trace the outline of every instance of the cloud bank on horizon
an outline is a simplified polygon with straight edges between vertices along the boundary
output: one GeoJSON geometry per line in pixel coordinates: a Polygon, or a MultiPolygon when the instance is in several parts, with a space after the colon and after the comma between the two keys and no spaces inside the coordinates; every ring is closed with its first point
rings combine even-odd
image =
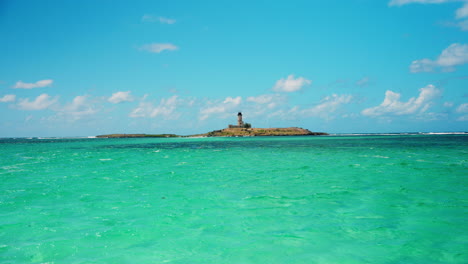
{"type": "MultiPolygon", "coordinates": [[[[275,20],[275,15],[283,11],[284,6],[272,4],[266,8],[272,13],[259,18],[245,11],[243,21],[236,21],[230,10],[207,4],[198,16],[190,16],[190,1],[187,7],[171,5],[163,13],[156,2],[136,7],[136,12],[120,20],[117,15],[103,19],[98,12],[82,21],[94,21],[94,32],[73,21],[68,24],[71,31],[51,42],[38,42],[37,49],[21,45],[25,40],[15,37],[22,30],[36,31],[36,26],[48,28],[64,17],[52,10],[48,19],[36,25],[32,21],[17,21],[16,28],[9,30],[0,27],[0,34],[9,37],[9,45],[16,46],[1,63],[0,86],[1,136],[33,136],[37,135],[60,136],[111,133],[166,133],[193,134],[223,127],[234,122],[237,111],[242,111],[246,120],[256,126],[303,126],[315,131],[337,132],[466,131],[468,118],[468,36],[468,1],[432,0],[393,0],[386,3],[369,3],[369,9],[379,10],[381,18],[362,18],[361,14],[367,14],[366,6],[345,26],[338,20],[335,24],[312,3],[297,1],[298,7],[287,7],[297,12],[283,20],[275,20]],[[402,22],[389,26],[384,20],[396,16],[402,22]],[[411,4],[414,15],[401,11],[411,4]],[[386,30],[374,36],[374,26],[386,30]],[[385,34],[390,34],[393,42],[385,41],[385,34]],[[224,20],[216,22],[217,14],[222,14],[224,20]],[[17,59],[30,54],[30,61],[17,59]],[[424,17],[427,24],[413,18],[424,17]],[[436,33],[429,32],[425,27],[431,27],[436,33]],[[317,23],[316,18],[330,23],[317,23]],[[154,10],[160,10],[156,16],[154,10]]],[[[25,7],[23,3],[12,3],[5,15],[12,17],[25,7]]],[[[344,16],[344,11],[355,7],[349,2],[346,7],[338,7],[329,2],[323,9],[336,8],[344,16]]],[[[233,10],[244,11],[240,2],[231,6],[233,10]]],[[[251,11],[262,10],[265,6],[254,4],[251,11]]],[[[57,0],[57,8],[68,5],[57,0]]],[[[126,10],[115,7],[116,15],[126,10]]]]}

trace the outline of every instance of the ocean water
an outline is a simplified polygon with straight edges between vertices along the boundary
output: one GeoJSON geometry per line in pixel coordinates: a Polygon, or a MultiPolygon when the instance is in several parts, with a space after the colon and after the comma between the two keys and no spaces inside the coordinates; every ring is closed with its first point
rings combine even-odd
{"type": "Polygon", "coordinates": [[[88,139],[0,139],[0,263],[245,263],[293,264],[300,263],[468,263],[468,135],[363,135],[358,136],[218,138],[88,139]]]}

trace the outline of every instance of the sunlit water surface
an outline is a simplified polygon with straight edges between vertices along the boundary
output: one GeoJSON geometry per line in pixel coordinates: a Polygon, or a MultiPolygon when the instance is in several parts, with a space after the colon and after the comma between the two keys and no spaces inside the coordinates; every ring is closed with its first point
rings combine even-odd
{"type": "Polygon", "coordinates": [[[0,263],[246,263],[292,264],[303,263],[468,263],[468,209],[467,177],[468,135],[416,135],[368,136],[229,138],[93,139],[0,139],[0,263]]]}

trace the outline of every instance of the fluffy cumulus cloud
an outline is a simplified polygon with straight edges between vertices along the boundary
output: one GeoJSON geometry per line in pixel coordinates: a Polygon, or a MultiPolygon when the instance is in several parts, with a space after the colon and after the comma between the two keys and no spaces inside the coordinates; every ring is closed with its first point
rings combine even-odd
{"type": "Polygon", "coordinates": [[[152,118],[157,117],[161,117],[167,120],[171,120],[179,118],[181,114],[175,110],[179,107],[183,105],[189,106],[192,102],[178,98],[179,96],[175,95],[168,98],[164,98],[160,100],[159,104],[155,106],[150,102],[144,100],[134,109],[132,111],[129,116],[134,118],[139,117],[150,117],[152,118]]]}
{"type": "Polygon", "coordinates": [[[229,97],[225,98],[223,102],[217,101],[209,101],[205,103],[206,107],[200,109],[199,115],[199,119],[201,120],[205,120],[211,116],[216,115],[222,118],[227,118],[232,112],[239,111],[239,107],[242,102],[242,98],[240,96],[236,97],[229,97]]]}
{"type": "Polygon", "coordinates": [[[146,14],[142,17],[142,21],[147,22],[158,22],[162,24],[175,24],[176,22],[176,20],[160,16],[155,16],[146,14]]]}
{"type": "Polygon", "coordinates": [[[173,51],[178,50],[178,47],[173,44],[169,43],[150,43],[152,44],[147,44],[140,47],[140,50],[147,51],[153,53],[160,53],[167,50],[168,51],[173,51]]]}
{"type": "Polygon", "coordinates": [[[456,10],[456,18],[459,19],[465,18],[468,17],[468,0],[462,7],[456,10]]]}
{"type": "Polygon", "coordinates": [[[47,94],[42,94],[37,97],[36,98],[35,100],[31,101],[27,98],[25,99],[19,99],[19,101],[17,105],[18,108],[22,110],[42,110],[46,109],[50,107],[56,103],[58,99],[57,97],[52,97],[47,94]]]}
{"type": "Polygon", "coordinates": [[[456,43],[451,45],[446,49],[442,52],[437,61],[437,64],[442,67],[451,67],[468,63],[468,44],[460,44],[456,43]]]}
{"type": "Polygon", "coordinates": [[[410,71],[414,73],[421,72],[429,72],[433,71],[438,68],[440,68],[444,71],[453,71],[455,66],[462,65],[468,63],[468,44],[463,44],[456,43],[452,44],[444,50],[442,52],[436,60],[426,59],[428,58],[413,61],[410,67],[410,71]]]}
{"type": "Polygon", "coordinates": [[[7,94],[0,98],[0,102],[5,102],[3,103],[10,102],[14,102],[16,99],[16,95],[11,94],[7,94]]]}
{"type": "Polygon", "coordinates": [[[13,87],[13,88],[18,89],[29,89],[45,87],[51,86],[53,82],[53,80],[49,79],[45,80],[41,80],[34,83],[25,83],[21,81],[18,81],[13,87]]]}
{"type": "Polygon", "coordinates": [[[133,98],[130,91],[122,92],[124,91],[118,91],[120,92],[113,93],[111,97],[107,99],[109,100],[108,101],[114,104],[115,104],[128,101],[128,102],[133,101],[133,98]]]}
{"type": "Polygon", "coordinates": [[[276,83],[273,88],[273,91],[280,92],[294,92],[302,89],[303,86],[309,85],[313,82],[303,77],[294,78],[294,75],[290,74],[286,79],[282,78],[276,82],[276,83]]]}
{"type": "Polygon", "coordinates": [[[93,102],[89,100],[88,96],[77,96],[70,102],[63,105],[59,104],[58,97],[52,97],[47,94],[41,94],[32,101],[31,102],[28,98],[24,99],[19,99],[19,102],[17,104],[17,108],[21,110],[41,110],[48,109],[56,113],[50,117],[49,116],[49,120],[60,120],[75,121],[83,118],[89,116],[96,114],[98,111],[95,106],[96,102],[93,102]]]}
{"type": "Polygon", "coordinates": [[[425,112],[432,104],[432,100],[440,95],[440,91],[433,85],[428,85],[418,90],[420,91],[419,96],[410,98],[407,102],[400,101],[401,94],[388,90],[386,91],[384,100],[380,105],[373,107],[365,109],[361,112],[362,115],[367,116],[374,117],[396,115],[401,115],[420,114],[425,112]]]}
{"type": "Polygon", "coordinates": [[[65,118],[68,121],[74,121],[82,119],[86,117],[91,116],[97,113],[98,111],[94,105],[92,101],[90,101],[88,96],[84,95],[80,96],[77,96],[69,103],[62,107],[58,107],[52,110],[57,111],[57,116],[65,118]]]}

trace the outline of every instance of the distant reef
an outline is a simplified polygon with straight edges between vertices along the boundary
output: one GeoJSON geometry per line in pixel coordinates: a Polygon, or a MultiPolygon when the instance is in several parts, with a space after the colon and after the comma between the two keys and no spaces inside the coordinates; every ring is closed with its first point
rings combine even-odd
{"type": "Polygon", "coordinates": [[[202,134],[191,135],[187,136],[181,136],[173,134],[113,134],[101,135],[95,136],[98,138],[162,138],[185,137],[238,137],[261,136],[309,136],[328,135],[328,133],[320,132],[313,132],[309,130],[301,128],[295,127],[290,127],[288,128],[226,128],[221,130],[217,130],[202,134]]]}

